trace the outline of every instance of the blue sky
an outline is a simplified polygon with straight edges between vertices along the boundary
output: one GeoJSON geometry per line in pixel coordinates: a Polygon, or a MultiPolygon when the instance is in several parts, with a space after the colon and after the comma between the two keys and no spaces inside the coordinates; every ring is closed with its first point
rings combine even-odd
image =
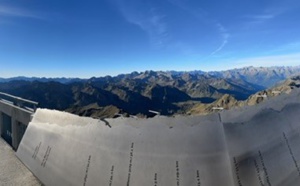
{"type": "Polygon", "coordinates": [[[155,70],[220,70],[247,66],[300,65],[300,1],[294,0],[208,0],[88,0],[84,1],[80,0],[0,0],[0,77],[26,76],[51,77],[81,77],[85,78],[94,76],[115,75],[134,71],[155,70]]]}

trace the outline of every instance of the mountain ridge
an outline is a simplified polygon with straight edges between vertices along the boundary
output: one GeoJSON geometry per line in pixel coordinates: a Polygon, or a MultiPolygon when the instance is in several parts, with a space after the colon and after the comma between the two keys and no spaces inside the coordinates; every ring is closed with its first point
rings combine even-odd
{"type": "Polygon", "coordinates": [[[61,110],[65,110],[80,115],[99,117],[108,116],[113,118],[115,114],[138,115],[147,117],[152,115],[148,110],[154,110],[159,112],[163,115],[172,115],[177,113],[188,114],[196,114],[200,111],[204,113],[208,112],[212,112],[213,107],[219,106],[220,107],[230,108],[235,105],[242,105],[241,102],[247,100],[250,96],[273,86],[277,83],[292,75],[300,73],[300,65],[299,67],[275,68],[262,68],[249,67],[240,69],[233,71],[227,71],[223,74],[212,74],[194,71],[190,72],[173,72],[155,71],[135,72],[128,74],[122,74],[114,77],[108,76],[97,78],[95,77],[82,81],[59,82],[52,79],[49,81],[42,81],[14,80],[6,82],[0,82],[0,91],[28,99],[38,102],[40,107],[61,110]],[[255,83],[259,81],[262,84],[269,85],[266,87],[255,83]],[[203,105],[204,109],[196,109],[198,105],[203,105]]]}
{"type": "Polygon", "coordinates": [[[265,87],[265,88],[272,85],[279,80],[283,80],[294,75],[300,74],[300,65],[296,66],[275,66],[267,67],[259,66],[261,67],[248,66],[226,70],[214,71],[204,71],[200,70],[184,71],[166,70],[168,71],[158,71],[148,70],[140,72],[134,71],[130,73],[125,74],[121,74],[114,76],[107,75],[102,77],[80,78],[55,77],[48,78],[46,77],[30,77],[22,76],[7,78],[0,78],[0,82],[7,82],[17,80],[46,82],[53,81],[59,82],[65,84],[76,82],[82,82],[103,79],[109,80],[121,78],[139,78],[139,76],[148,75],[160,74],[164,74],[170,76],[179,76],[184,74],[195,75],[200,75],[215,76],[221,78],[230,78],[246,80],[246,81],[251,82],[249,78],[252,76],[271,76],[274,78],[269,82],[264,82],[258,81],[252,82],[265,87]]]}

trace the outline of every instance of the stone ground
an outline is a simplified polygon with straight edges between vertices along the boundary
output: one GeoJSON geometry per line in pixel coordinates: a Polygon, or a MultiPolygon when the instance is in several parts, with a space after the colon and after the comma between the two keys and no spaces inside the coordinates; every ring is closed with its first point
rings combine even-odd
{"type": "Polygon", "coordinates": [[[42,185],[38,180],[25,166],[15,155],[15,153],[9,145],[1,138],[0,139],[0,186],[38,186],[42,185]]]}

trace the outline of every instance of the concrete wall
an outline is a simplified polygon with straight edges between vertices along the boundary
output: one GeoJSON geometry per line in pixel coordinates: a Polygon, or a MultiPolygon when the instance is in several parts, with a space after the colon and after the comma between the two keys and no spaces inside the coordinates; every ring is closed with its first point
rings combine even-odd
{"type": "Polygon", "coordinates": [[[20,128],[21,124],[25,125],[27,126],[31,119],[31,114],[32,116],[33,112],[27,110],[11,104],[7,103],[4,101],[0,100],[0,134],[2,134],[3,118],[3,113],[11,117],[12,133],[12,146],[15,151],[18,147],[20,142],[20,139],[22,139],[22,137],[19,131],[21,130],[20,128]]]}

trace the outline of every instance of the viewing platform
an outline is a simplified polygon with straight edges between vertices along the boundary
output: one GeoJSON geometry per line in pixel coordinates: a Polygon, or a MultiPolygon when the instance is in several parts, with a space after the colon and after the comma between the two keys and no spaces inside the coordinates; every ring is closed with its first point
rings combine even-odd
{"type": "Polygon", "coordinates": [[[27,127],[31,119],[31,117],[38,105],[38,103],[30,100],[28,100],[18,97],[5,93],[0,92],[0,130],[1,138],[2,138],[10,145],[11,145],[14,150],[17,150],[18,147],[27,127]]]}

